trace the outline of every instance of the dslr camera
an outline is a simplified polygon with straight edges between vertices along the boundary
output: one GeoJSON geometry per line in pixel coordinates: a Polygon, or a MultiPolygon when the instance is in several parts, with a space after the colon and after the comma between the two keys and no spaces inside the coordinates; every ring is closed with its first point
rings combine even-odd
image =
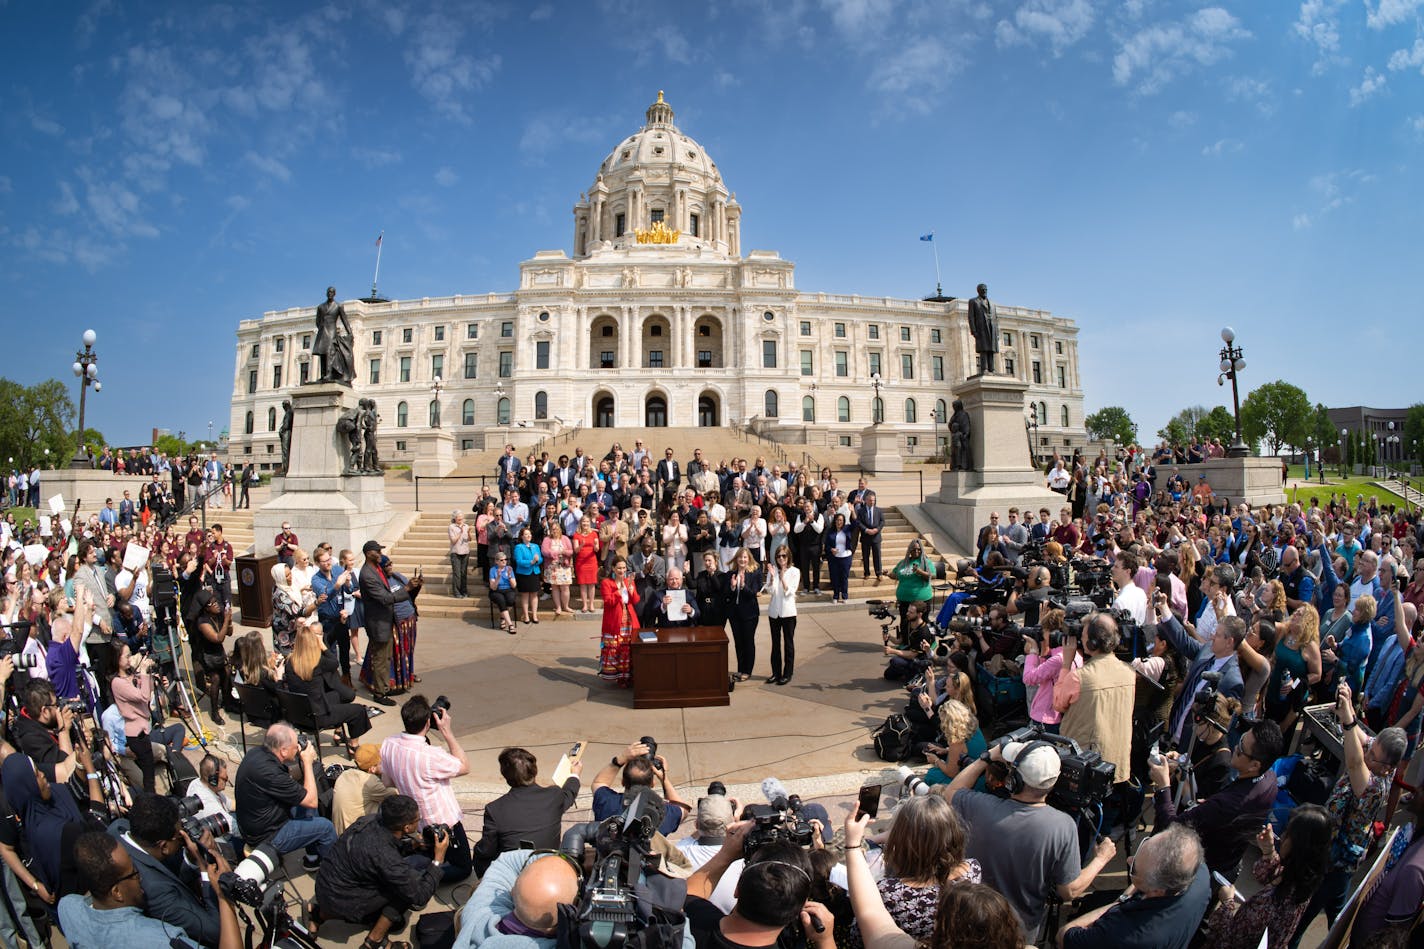
{"type": "Polygon", "coordinates": [[[450,837],[450,826],[442,823],[428,824],[422,831],[422,837],[424,849],[433,851],[437,843],[443,842],[450,837]]]}
{"type": "Polygon", "coordinates": [[[438,728],[439,720],[444,717],[445,712],[451,708],[451,702],[449,698],[442,694],[437,697],[431,704],[430,723],[430,728],[438,728]]]}
{"type": "Polygon", "coordinates": [[[798,794],[787,797],[776,797],[767,805],[748,804],[741,816],[754,822],[744,841],[744,856],[748,857],[765,844],[777,841],[788,841],[800,847],[809,848],[813,843],[815,830],[804,816],[801,799],[798,794]]]}
{"type": "Polygon", "coordinates": [[[206,830],[216,838],[226,836],[231,830],[225,815],[217,814],[199,817],[203,807],[202,799],[195,794],[179,799],[180,825],[184,833],[195,843],[200,840],[206,830]]]}

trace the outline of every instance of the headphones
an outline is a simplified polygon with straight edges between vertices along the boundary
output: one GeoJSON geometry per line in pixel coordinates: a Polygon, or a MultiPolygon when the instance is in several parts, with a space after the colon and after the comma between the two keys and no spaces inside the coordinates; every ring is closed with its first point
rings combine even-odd
{"type": "Polygon", "coordinates": [[[223,767],[223,763],[213,755],[206,755],[204,761],[200,763],[200,769],[202,764],[208,760],[213,761],[213,768],[212,772],[205,780],[208,785],[216,790],[220,781],[220,774],[223,767]]]}
{"type": "Polygon", "coordinates": [[[1054,743],[1042,740],[1030,741],[1020,752],[1012,762],[1004,757],[1004,763],[1007,767],[1007,773],[1004,784],[1005,788],[1011,796],[1019,793],[1027,787],[1026,783],[1018,768],[1018,763],[1026,760],[1028,755],[1040,747],[1050,749],[1057,753],[1054,743]]]}
{"type": "Polygon", "coordinates": [[[585,876],[583,864],[568,853],[555,849],[531,849],[527,846],[527,842],[521,842],[521,846],[517,852],[530,853],[529,859],[520,870],[521,873],[539,859],[549,856],[555,856],[560,858],[576,872],[579,890],[582,891],[585,876]]]}

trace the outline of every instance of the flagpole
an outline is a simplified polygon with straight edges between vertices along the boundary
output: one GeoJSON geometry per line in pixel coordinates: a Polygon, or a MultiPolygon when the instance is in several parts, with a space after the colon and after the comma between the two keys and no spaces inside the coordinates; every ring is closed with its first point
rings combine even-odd
{"type": "Polygon", "coordinates": [[[376,244],[377,248],[377,255],[372,287],[370,296],[373,300],[377,298],[377,288],[381,253],[383,248],[383,230],[378,237],[376,244]]]}
{"type": "Polygon", "coordinates": [[[936,274],[936,296],[942,296],[942,286],[941,281],[940,266],[937,249],[937,242],[930,240],[932,247],[934,258],[936,274]]]}

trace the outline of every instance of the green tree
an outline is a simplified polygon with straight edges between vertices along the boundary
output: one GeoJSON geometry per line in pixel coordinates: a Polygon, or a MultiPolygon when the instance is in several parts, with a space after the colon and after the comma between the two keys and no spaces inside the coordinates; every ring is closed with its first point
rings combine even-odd
{"type": "Polygon", "coordinates": [[[1231,412],[1223,406],[1216,406],[1198,420],[1196,432],[1199,437],[1210,439],[1216,439],[1225,444],[1230,445],[1235,440],[1235,419],[1231,412]]]}
{"type": "Polygon", "coordinates": [[[1337,443],[1336,429],[1328,414],[1328,409],[1323,404],[1317,403],[1307,424],[1307,442],[1309,447],[1315,449],[1318,460],[1323,459],[1325,450],[1337,443]]]}
{"type": "Polygon", "coordinates": [[[1284,445],[1299,446],[1305,441],[1307,426],[1312,414],[1312,408],[1304,391],[1292,384],[1279,379],[1262,385],[1248,394],[1241,408],[1243,435],[1249,445],[1265,441],[1272,455],[1278,454],[1284,445]]]}
{"type": "Polygon", "coordinates": [[[1424,461],[1424,403],[1416,403],[1409,408],[1403,428],[1403,448],[1404,456],[1412,458],[1418,461],[1424,461]]]}
{"type": "Polygon", "coordinates": [[[158,437],[154,445],[155,450],[172,458],[186,455],[189,451],[190,443],[171,434],[165,434],[158,437]]]}
{"type": "Polygon", "coordinates": [[[1357,462],[1359,455],[1357,433],[1351,429],[1348,434],[1345,441],[1345,463],[1348,469],[1352,469],[1357,462]]]}
{"type": "Polygon", "coordinates": [[[13,457],[15,467],[46,463],[52,466],[67,466],[76,444],[73,429],[75,422],[75,409],[65,385],[57,379],[51,379],[26,387],[7,379],[0,379],[0,450],[7,460],[13,457]]]}
{"type": "Polygon", "coordinates": [[[1172,417],[1164,428],[1158,430],[1157,435],[1173,445],[1184,444],[1196,436],[1198,422],[1208,413],[1204,406],[1192,406],[1182,410],[1172,417]]]}
{"type": "Polygon", "coordinates": [[[1126,409],[1120,406],[1107,406],[1085,417],[1085,426],[1090,436],[1096,439],[1111,439],[1119,445],[1129,445],[1135,443],[1137,435],[1137,426],[1132,420],[1126,409]]]}

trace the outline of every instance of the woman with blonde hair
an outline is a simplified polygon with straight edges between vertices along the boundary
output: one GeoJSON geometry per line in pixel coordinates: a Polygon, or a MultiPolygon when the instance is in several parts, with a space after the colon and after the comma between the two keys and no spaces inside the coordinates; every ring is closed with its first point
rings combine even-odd
{"type": "MultiPolygon", "coordinates": [[[[969,706],[957,698],[950,698],[942,704],[939,710],[939,718],[944,740],[942,744],[928,745],[925,750],[926,759],[932,764],[924,779],[927,784],[948,784],[960,771],[959,762],[962,755],[974,759],[986,752],[988,747],[976,716],[969,706]]],[[[955,674],[968,685],[968,676],[952,667],[950,671],[949,692],[955,692],[954,678],[955,674]]],[[[978,789],[983,790],[981,777],[978,789]]]]}
{"type": "Polygon", "coordinates": [[[355,692],[340,681],[336,656],[323,649],[320,623],[307,621],[298,625],[294,645],[287,662],[282,685],[290,691],[307,696],[319,728],[342,728],[348,752],[353,758],[359,737],[370,729],[369,719],[364,707],[354,704],[355,692]]]}
{"type": "Polygon", "coordinates": [[[1312,605],[1305,604],[1291,615],[1285,634],[1280,636],[1276,645],[1272,674],[1265,692],[1266,715],[1281,724],[1282,732],[1287,734],[1307,701],[1311,688],[1321,681],[1322,661],[1319,614],[1312,605]]]}

